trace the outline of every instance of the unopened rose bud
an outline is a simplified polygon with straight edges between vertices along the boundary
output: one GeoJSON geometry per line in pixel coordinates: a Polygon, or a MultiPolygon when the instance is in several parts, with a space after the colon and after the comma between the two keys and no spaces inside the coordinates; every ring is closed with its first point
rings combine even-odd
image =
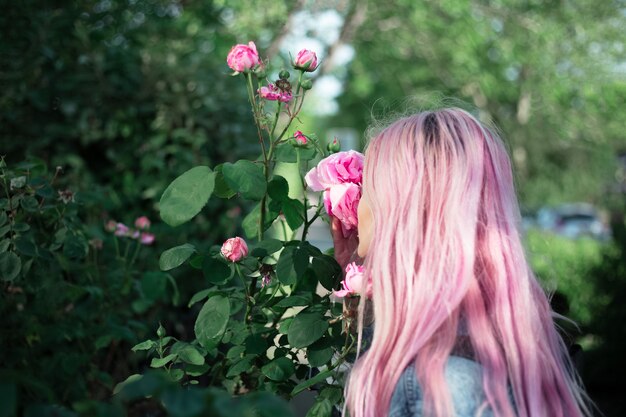
{"type": "Polygon", "coordinates": [[[310,80],[306,79],[308,80],[303,80],[301,83],[301,87],[305,90],[310,90],[312,87],[313,86],[311,80],[310,80]]]}
{"type": "Polygon", "coordinates": [[[299,51],[293,64],[295,68],[303,71],[310,72],[314,71],[318,65],[318,61],[315,52],[306,49],[302,49],[304,50],[299,51]]]}
{"type": "Polygon", "coordinates": [[[303,146],[307,144],[309,142],[308,141],[307,137],[299,130],[294,133],[294,144],[298,146],[303,146]]]}
{"type": "Polygon", "coordinates": [[[340,143],[337,138],[334,138],[333,142],[332,142],[327,145],[327,150],[331,153],[336,153],[340,151],[341,147],[340,143]]]}
{"type": "Polygon", "coordinates": [[[290,73],[286,70],[281,70],[279,73],[279,78],[283,80],[288,80],[290,76],[290,73]]]}
{"type": "Polygon", "coordinates": [[[160,338],[164,337],[166,334],[166,332],[164,328],[160,323],[159,326],[157,330],[157,336],[160,338]]]}
{"type": "Polygon", "coordinates": [[[224,243],[220,251],[223,257],[232,262],[238,262],[248,254],[248,248],[246,242],[240,237],[236,237],[228,239],[224,243]]]}

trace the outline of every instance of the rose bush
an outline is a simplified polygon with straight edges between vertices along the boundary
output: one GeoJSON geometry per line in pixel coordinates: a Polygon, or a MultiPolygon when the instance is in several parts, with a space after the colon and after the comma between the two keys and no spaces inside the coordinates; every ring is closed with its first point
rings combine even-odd
{"type": "MultiPolygon", "coordinates": [[[[332,406],[342,401],[341,376],[338,369],[352,349],[355,336],[344,332],[342,306],[330,299],[333,292],[341,287],[342,270],[331,253],[324,253],[307,241],[308,230],[316,219],[330,215],[340,219],[348,232],[353,233],[357,224],[356,209],[359,200],[362,169],[362,154],[350,152],[324,159],[314,172],[319,172],[312,190],[323,191],[315,205],[310,204],[305,194],[295,198],[289,193],[290,183],[274,171],[278,162],[294,163],[304,190],[307,184],[302,174],[309,171],[309,162],[318,156],[329,156],[315,137],[292,129],[312,82],[304,75],[318,67],[316,54],[310,51],[300,51],[293,66],[298,76],[293,80],[287,70],[280,71],[278,79],[268,80],[254,43],[233,46],[227,58],[228,66],[244,76],[261,153],[259,159],[220,163],[216,167],[196,166],[176,178],[164,191],[159,202],[161,219],[174,228],[185,223],[200,213],[210,198],[239,198],[256,204],[242,221],[243,236],[234,237],[201,253],[194,244],[184,242],[162,253],[159,260],[160,268],[166,272],[186,264],[204,278],[207,287],[191,297],[187,305],[196,311],[193,341],[176,340],[159,327],[155,338],[139,343],[133,351],[146,351],[151,358],[151,366],[164,371],[167,379],[187,386],[206,381],[227,390],[229,394],[239,395],[253,391],[271,391],[288,400],[306,389],[315,389],[320,393],[311,415],[328,415],[332,406]],[[294,231],[302,230],[299,237],[267,237],[266,232],[276,222],[294,231]]],[[[134,375],[117,387],[120,395],[146,382],[147,375],[134,375]]],[[[336,142],[329,149],[339,150],[336,142]]],[[[349,280],[354,287],[355,278],[349,280]]]]}

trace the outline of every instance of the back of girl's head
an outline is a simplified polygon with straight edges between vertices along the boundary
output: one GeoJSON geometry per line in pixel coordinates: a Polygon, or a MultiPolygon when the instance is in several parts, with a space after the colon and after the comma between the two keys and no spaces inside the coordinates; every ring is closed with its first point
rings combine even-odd
{"type": "Polygon", "coordinates": [[[374,233],[365,262],[366,279],[372,277],[375,327],[371,348],[356,361],[348,381],[346,399],[352,417],[386,415],[395,384],[407,365],[414,363],[424,396],[426,415],[453,416],[451,399],[444,376],[444,367],[455,343],[461,321],[468,334],[475,359],[483,365],[483,382],[487,403],[497,416],[581,416],[589,413],[564,346],[554,327],[547,299],[528,265],[520,234],[521,218],[516,196],[511,165],[504,143],[491,128],[486,127],[467,111],[456,108],[445,108],[404,117],[391,124],[371,139],[366,148],[363,185],[374,218],[374,233]]]}

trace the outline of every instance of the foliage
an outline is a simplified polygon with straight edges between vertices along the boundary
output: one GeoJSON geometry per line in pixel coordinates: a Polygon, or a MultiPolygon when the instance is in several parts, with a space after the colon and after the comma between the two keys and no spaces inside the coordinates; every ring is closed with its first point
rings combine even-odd
{"type": "Polygon", "coordinates": [[[619,2],[576,1],[572,2],[522,2],[514,0],[491,2],[397,0],[392,2],[363,1],[354,4],[365,17],[355,34],[352,44],[356,53],[345,78],[345,90],[339,99],[340,111],[333,122],[340,126],[354,126],[363,131],[372,118],[393,111],[402,111],[445,104],[459,105],[454,101],[440,102],[439,95],[458,98],[468,102],[483,119],[494,119],[510,146],[521,199],[529,209],[536,209],[545,204],[573,201],[605,202],[606,188],[613,179],[616,167],[615,153],[624,150],[623,134],[624,114],[617,110],[626,99],[626,87],[623,76],[624,48],[622,30],[626,17],[619,2]]]}
{"type": "Polygon", "coordinates": [[[257,68],[251,68],[243,73],[255,119],[262,156],[258,161],[240,160],[215,167],[197,166],[182,174],[170,184],[160,199],[161,218],[173,227],[193,219],[211,197],[230,198],[236,196],[259,203],[243,220],[243,229],[248,239],[258,240],[231,262],[224,258],[218,245],[212,246],[208,253],[198,250],[193,244],[183,243],[162,253],[160,263],[162,271],[179,268],[184,264],[197,271],[188,274],[203,275],[209,285],[194,295],[189,302],[190,307],[202,303],[194,325],[195,340],[187,342],[166,335],[164,328],[159,327],[156,339],[148,339],[135,346],[132,350],[145,351],[152,356],[151,367],[164,369],[172,380],[191,386],[207,380],[212,385],[225,387],[230,394],[242,394],[252,391],[270,391],[288,399],[313,386],[327,393],[319,396],[313,415],[329,415],[332,405],[342,401],[341,387],[328,379],[338,380],[337,368],[351,351],[354,336],[343,332],[342,307],[331,302],[330,296],[341,280],[341,269],[333,257],[322,252],[306,240],[308,227],[321,215],[321,199],[311,208],[307,198],[290,198],[288,180],[272,172],[278,163],[295,163],[299,183],[303,181],[301,170],[304,162],[324,153],[315,137],[301,136],[302,143],[288,133],[302,106],[306,92],[305,70],[298,71],[297,80],[290,80],[287,71],[282,72],[276,83],[284,91],[293,91],[293,99],[287,103],[265,100],[255,94],[264,81],[257,68]],[[283,222],[294,231],[302,226],[301,239],[283,236],[283,240],[265,237],[265,232],[276,222],[283,222]],[[325,289],[325,296],[318,295],[318,285],[325,289]],[[312,218],[308,217],[310,208],[316,209],[312,218]]]}
{"type": "Polygon", "coordinates": [[[569,304],[569,312],[568,317],[585,328],[590,324],[596,312],[605,307],[607,299],[599,294],[596,288],[596,284],[590,272],[602,262],[602,255],[606,248],[606,244],[585,236],[575,240],[536,229],[530,229],[526,235],[526,245],[528,249],[531,267],[545,288],[549,293],[558,292],[566,298],[569,304]]]}
{"type": "Polygon", "coordinates": [[[0,159],[0,283],[1,287],[0,308],[2,335],[0,344],[3,355],[0,372],[4,387],[14,394],[4,394],[21,406],[38,401],[66,403],[89,397],[104,398],[113,387],[115,380],[137,366],[131,361],[116,362],[137,339],[137,334],[145,333],[159,307],[176,301],[178,292],[175,281],[166,273],[150,268],[149,249],[137,239],[121,238],[104,232],[103,224],[90,225],[85,223],[89,212],[99,211],[100,201],[73,189],[65,188],[61,167],[49,172],[45,164],[37,160],[7,166],[4,159],[0,159]]]}

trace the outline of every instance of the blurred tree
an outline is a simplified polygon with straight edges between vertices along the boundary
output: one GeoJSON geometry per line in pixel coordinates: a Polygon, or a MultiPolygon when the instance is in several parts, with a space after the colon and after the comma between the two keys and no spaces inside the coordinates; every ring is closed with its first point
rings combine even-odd
{"type": "Polygon", "coordinates": [[[419,1],[397,0],[390,2],[358,2],[366,11],[366,18],[356,33],[353,43],[356,53],[340,103],[342,110],[336,118],[336,124],[365,128],[372,114],[414,105],[410,99],[433,92],[459,98],[476,107],[483,118],[494,120],[510,144],[522,200],[530,208],[565,200],[585,200],[600,202],[605,192],[605,182],[615,174],[615,151],[624,146],[622,127],[626,117],[619,109],[626,96],[623,68],[626,53],[622,32],[626,19],[618,1],[597,3],[592,1],[556,2],[505,0],[496,2],[448,0],[438,1],[419,1]]]}

